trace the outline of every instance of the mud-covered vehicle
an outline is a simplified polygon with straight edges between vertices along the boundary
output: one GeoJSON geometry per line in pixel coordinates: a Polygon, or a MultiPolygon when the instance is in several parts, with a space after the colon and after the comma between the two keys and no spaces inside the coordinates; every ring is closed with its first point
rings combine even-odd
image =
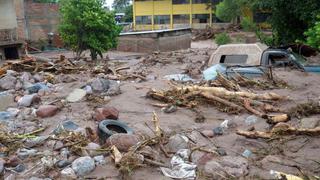
{"type": "Polygon", "coordinates": [[[306,72],[320,73],[320,63],[310,63],[302,56],[293,52],[288,49],[275,49],[269,48],[265,45],[257,43],[258,44],[236,44],[222,45],[212,54],[208,63],[209,68],[204,73],[205,79],[209,80],[213,77],[211,72],[213,72],[217,70],[221,72],[222,70],[226,75],[232,74],[236,72],[243,75],[248,76],[258,76],[264,73],[267,68],[271,67],[275,68],[280,67],[294,67],[306,72]]]}

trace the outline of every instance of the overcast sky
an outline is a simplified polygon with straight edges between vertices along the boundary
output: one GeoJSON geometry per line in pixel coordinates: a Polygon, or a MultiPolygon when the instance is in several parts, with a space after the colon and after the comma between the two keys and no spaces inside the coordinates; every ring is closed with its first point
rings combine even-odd
{"type": "Polygon", "coordinates": [[[109,7],[111,7],[113,2],[113,0],[104,0],[106,1],[106,5],[109,7]]]}

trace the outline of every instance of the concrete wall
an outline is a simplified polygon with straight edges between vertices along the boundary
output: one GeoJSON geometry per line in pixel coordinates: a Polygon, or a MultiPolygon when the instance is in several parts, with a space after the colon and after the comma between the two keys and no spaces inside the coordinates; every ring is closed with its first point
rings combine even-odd
{"type": "Polygon", "coordinates": [[[17,23],[15,10],[13,0],[0,0],[0,29],[13,29],[17,27],[17,23]]]}
{"type": "Polygon", "coordinates": [[[117,50],[121,51],[132,52],[137,52],[150,53],[156,51],[170,51],[182,49],[187,49],[191,47],[191,29],[186,29],[184,30],[178,30],[154,31],[139,33],[140,32],[134,33],[127,33],[120,35],[117,50]]]}
{"type": "Polygon", "coordinates": [[[58,26],[59,22],[59,8],[58,4],[54,3],[36,3],[32,1],[34,0],[25,0],[25,12],[27,31],[27,39],[35,41],[37,41],[41,39],[47,39],[47,34],[50,32],[57,33],[58,26]]]}

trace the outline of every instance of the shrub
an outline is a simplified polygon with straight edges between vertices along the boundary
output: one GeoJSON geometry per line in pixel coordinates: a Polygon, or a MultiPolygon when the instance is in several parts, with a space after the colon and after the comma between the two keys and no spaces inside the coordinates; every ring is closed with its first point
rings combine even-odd
{"type": "Polygon", "coordinates": [[[313,27],[310,28],[304,33],[306,37],[306,44],[310,45],[310,46],[315,48],[320,49],[320,14],[318,17],[318,20],[313,27]]]}
{"type": "Polygon", "coordinates": [[[250,18],[246,17],[242,19],[241,23],[241,27],[244,31],[249,32],[254,32],[256,29],[256,25],[250,18]]]}
{"type": "Polygon", "coordinates": [[[228,34],[224,32],[224,33],[217,34],[215,37],[215,41],[219,46],[222,45],[226,44],[231,43],[231,39],[229,35],[228,34]]]}

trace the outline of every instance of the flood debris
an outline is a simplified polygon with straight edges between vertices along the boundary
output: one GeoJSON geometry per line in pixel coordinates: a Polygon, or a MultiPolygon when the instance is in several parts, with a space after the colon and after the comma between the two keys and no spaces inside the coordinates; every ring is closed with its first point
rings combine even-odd
{"type": "Polygon", "coordinates": [[[304,129],[296,128],[286,123],[278,123],[273,127],[271,131],[267,132],[257,131],[248,131],[238,130],[237,133],[239,135],[244,136],[248,138],[254,138],[252,139],[261,138],[268,139],[273,138],[278,136],[291,135],[300,135],[315,136],[319,136],[320,134],[320,127],[318,127],[311,129],[304,129]]]}
{"type": "Polygon", "coordinates": [[[316,147],[317,138],[320,133],[318,120],[319,114],[317,103],[320,96],[311,80],[315,75],[302,75],[295,71],[289,72],[276,69],[258,78],[251,78],[237,74],[230,76],[221,72],[216,73],[214,80],[203,80],[203,71],[207,69],[209,56],[214,49],[189,49],[169,52],[156,52],[145,55],[112,57],[107,61],[92,61],[88,58],[75,59],[57,55],[53,58],[47,58],[45,52],[35,56],[27,56],[21,60],[4,62],[0,69],[0,172],[3,178],[30,179],[80,179],[84,178],[107,179],[141,179],[142,175],[148,179],[174,178],[205,179],[271,179],[275,177],[267,172],[272,169],[281,171],[300,177],[293,165],[298,165],[309,176],[319,173],[316,152],[320,148],[316,147]],[[270,165],[268,158],[277,162],[284,162],[288,155],[297,162],[285,167],[288,171],[278,168],[282,164],[270,165]],[[307,93],[312,102],[299,104],[307,93]],[[310,78],[303,84],[299,80],[287,78],[292,75],[296,78],[310,78]],[[288,108],[288,104],[298,104],[292,108],[288,108]],[[253,173],[251,169],[257,169],[258,175],[253,173]],[[316,162],[310,160],[311,155],[316,162]],[[143,98],[146,93],[148,98],[143,98]]]}

